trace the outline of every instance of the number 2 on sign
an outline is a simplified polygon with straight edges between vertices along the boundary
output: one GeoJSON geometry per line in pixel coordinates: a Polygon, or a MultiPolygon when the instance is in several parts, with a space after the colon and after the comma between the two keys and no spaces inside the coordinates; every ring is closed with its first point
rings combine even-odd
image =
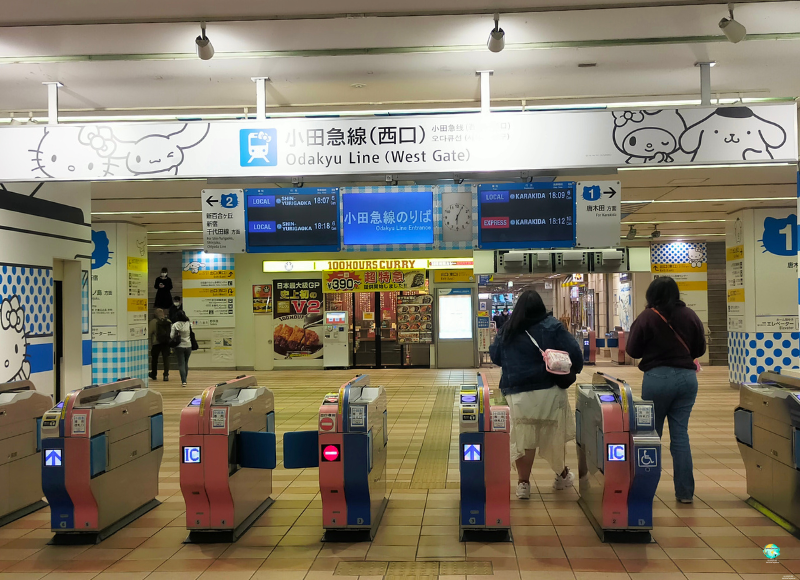
{"type": "Polygon", "coordinates": [[[320,313],[321,309],[321,302],[317,300],[292,300],[292,306],[295,312],[300,313],[306,312],[309,314],[315,314],[320,313]]]}

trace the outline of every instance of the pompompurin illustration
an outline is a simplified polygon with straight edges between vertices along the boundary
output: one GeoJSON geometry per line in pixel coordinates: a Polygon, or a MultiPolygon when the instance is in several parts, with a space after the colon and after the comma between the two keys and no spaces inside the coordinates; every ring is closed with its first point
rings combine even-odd
{"type": "Polygon", "coordinates": [[[211,129],[208,123],[186,124],[178,130],[165,134],[155,133],[133,138],[125,134],[130,128],[112,128],[108,126],[95,126],[46,128],[36,148],[30,150],[35,164],[31,171],[40,172],[34,177],[55,179],[68,178],[79,179],[118,176],[135,176],[167,173],[178,175],[179,168],[185,159],[185,151],[195,147],[205,139],[211,129]]]}
{"type": "Polygon", "coordinates": [[[14,295],[9,298],[3,299],[0,305],[0,383],[24,380],[30,378],[31,368],[27,351],[28,340],[25,330],[25,312],[18,296],[14,295]]]}
{"type": "Polygon", "coordinates": [[[628,156],[626,164],[643,163],[670,163],[674,162],[673,154],[679,150],[679,140],[686,127],[684,120],[677,110],[659,110],[655,111],[628,111],[614,112],[614,130],[613,135],[614,143],[617,149],[628,156]]]}
{"type": "Polygon", "coordinates": [[[773,159],[772,150],[782,147],[787,139],[786,132],[780,125],[756,115],[750,107],[724,107],[716,109],[710,114],[687,129],[680,138],[680,146],[683,151],[692,155],[691,160],[701,162],[705,161],[712,162],[719,159],[722,153],[728,159],[757,160],[766,160],[773,159]]]}

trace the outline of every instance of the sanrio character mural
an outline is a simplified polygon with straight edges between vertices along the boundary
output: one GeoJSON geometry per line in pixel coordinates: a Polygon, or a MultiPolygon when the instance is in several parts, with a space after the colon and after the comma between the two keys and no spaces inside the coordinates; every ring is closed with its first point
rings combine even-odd
{"type": "Polygon", "coordinates": [[[140,137],[132,137],[127,134],[138,129],[127,127],[113,129],[107,126],[60,127],[51,129],[45,128],[44,133],[36,149],[31,149],[36,165],[32,171],[42,172],[37,177],[87,179],[115,176],[133,176],[165,173],[178,174],[178,169],[185,159],[184,151],[196,146],[206,138],[210,129],[209,123],[187,124],[178,130],[167,134],[150,134],[140,137]]]}
{"type": "Polygon", "coordinates": [[[184,267],[184,271],[190,271],[196,275],[200,270],[204,268],[203,262],[195,261],[191,261],[184,267]]]}
{"type": "Polygon", "coordinates": [[[28,343],[24,325],[25,321],[25,313],[18,296],[15,295],[0,302],[0,383],[29,379],[31,372],[31,366],[28,358],[27,347],[28,343]]]}
{"type": "Polygon", "coordinates": [[[702,260],[703,256],[701,251],[699,249],[690,247],[688,250],[688,260],[692,268],[702,268],[702,260]]]}
{"type": "Polygon", "coordinates": [[[678,110],[660,110],[656,111],[630,111],[614,112],[614,131],[613,135],[614,143],[618,150],[627,155],[626,164],[639,163],[670,163],[674,162],[673,154],[679,149],[679,140],[686,127],[685,123],[678,110]]]}
{"type": "Polygon", "coordinates": [[[749,107],[721,107],[687,129],[680,138],[680,148],[685,152],[692,155],[691,160],[701,162],[705,161],[712,162],[721,158],[749,160],[768,160],[773,158],[772,150],[784,146],[787,138],[786,131],[778,124],[758,116],[749,107]]]}

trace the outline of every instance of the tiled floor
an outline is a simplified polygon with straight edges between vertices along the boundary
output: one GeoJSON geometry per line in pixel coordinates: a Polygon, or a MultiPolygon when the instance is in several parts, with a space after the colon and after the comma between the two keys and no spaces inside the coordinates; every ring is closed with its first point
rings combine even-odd
{"type": "MultiPolygon", "coordinates": [[[[457,518],[458,495],[457,422],[452,423],[449,461],[445,470],[422,464],[429,448],[423,449],[432,407],[439,390],[474,380],[474,371],[415,370],[371,372],[372,383],[387,386],[390,430],[387,473],[392,498],[373,543],[323,545],[316,470],[292,471],[279,468],[274,472],[276,502],[235,545],[182,545],[186,536],[183,500],[179,488],[177,443],[179,410],[207,385],[230,378],[237,373],[192,371],[189,388],[181,389],[177,382],[152,384],[165,395],[165,454],[160,476],[161,505],[99,545],[90,547],[51,547],[47,508],[0,529],[0,578],[28,579],[169,580],[217,579],[329,580],[340,561],[412,562],[471,561],[490,562],[494,580],[682,580],[787,579],[800,572],[800,542],[741,501],[746,497],[744,470],[733,435],[732,413],[739,395],[728,386],[726,368],[707,368],[700,376],[700,389],[690,428],[698,495],[694,505],[679,505],[674,501],[669,453],[664,453],[664,470],[654,510],[654,543],[647,545],[602,545],[577,504],[575,490],[551,491],[553,474],[538,460],[534,467],[535,489],[531,501],[512,501],[513,544],[459,544],[457,518]],[[781,547],[780,563],[767,563],[760,549],[770,542],[781,547]]],[[[256,373],[275,393],[278,431],[316,429],[316,412],[323,395],[353,376],[349,371],[256,373]]],[[[629,380],[638,392],[642,376],[634,367],[602,369],[629,380]]],[[[489,576],[441,575],[440,580],[489,580],[489,576]]],[[[487,370],[492,387],[497,384],[498,370],[487,370]]],[[[575,447],[569,444],[569,464],[575,466],[575,447]]],[[[436,564],[432,571],[415,573],[435,580],[436,564]]],[[[380,576],[360,576],[360,580],[380,580],[380,576]]]]}

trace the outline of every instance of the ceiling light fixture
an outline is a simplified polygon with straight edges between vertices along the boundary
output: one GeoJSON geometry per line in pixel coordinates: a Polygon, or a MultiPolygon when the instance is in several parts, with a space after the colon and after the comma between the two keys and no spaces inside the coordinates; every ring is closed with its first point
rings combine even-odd
{"type": "Polygon", "coordinates": [[[750,198],[719,198],[697,199],[682,199],[660,200],[654,200],[649,203],[698,203],[721,202],[730,202],[773,201],[783,201],[796,200],[796,197],[754,197],[750,198]]]}
{"type": "Polygon", "coordinates": [[[747,32],[745,26],[735,20],[733,11],[734,3],[729,3],[728,7],[730,18],[722,18],[719,23],[719,27],[727,38],[732,43],[738,43],[746,37],[747,32]]]}
{"type": "Polygon", "coordinates": [[[631,240],[632,240],[636,237],[637,231],[633,226],[630,226],[630,228],[625,237],[626,239],[631,240]]]}
{"type": "Polygon", "coordinates": [[[499,20],[500,14],[495,12],[494,17],[494,27],[490,34],[487,42],[487,46],[490,51],[497,53],[502,51],[505,45],[505,32],[499,26],[499,20]]]}
{"type": "Polygon", "coordinates": [[[652,233],[651,234],[651,239],[656,239],[660,237],[661,236],[661,232],[658,228],[658,224],[656,224],[652,233]]]}
{"type": "Polygon", "coordinates": [[[201,35],[196,38],[196,51],[199,58],[203,60],[209,60],[213,57],[215,52],[212,44],[206,35],[206,23],[201,21],[201,35]]]}
{"type": "Polygon", "coordinates": [[[157,214],[196,214],[202,213],[202,210],[171,210],[169,211],[163,210],[157,211],[118,211],[96,212],[92,212],[91,215],[134,215],[157,214]]]}

